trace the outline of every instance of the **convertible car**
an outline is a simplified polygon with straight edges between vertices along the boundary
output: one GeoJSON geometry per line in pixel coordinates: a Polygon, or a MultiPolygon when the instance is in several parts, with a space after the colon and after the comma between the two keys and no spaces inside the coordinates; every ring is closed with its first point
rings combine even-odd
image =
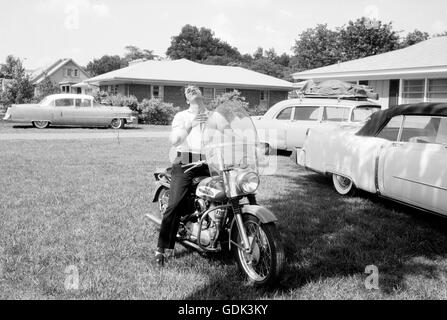
{"type": "Polygon", "coordinates": [[[39,104],[32,104],[14,105],[7,110],[3,120],[18,123],[31,123],[36,127],[40,129],[46,128],[50,125],[73,126],[99,126],[110,127],[114,129],[124,128],[125,125],[133,122],[137,119],[132,115],[132,111],[126,107],[112,107],[95,104],[93,96],[73,94],[56,94],[45,97],[39,104]]]}
{"type": "Polygon", "coordinates": [[[314,171],[331,175],[336,190],[343,195],[351,194],[356,188],[404,203],[424,210],[447,216],[447,103],[423,103],[411,105],[404,105],[377,112],[359,129],[350,128],[334,130],[316,129],[309,130],[303,148],[297,150],[297,164],[314,171]]]}

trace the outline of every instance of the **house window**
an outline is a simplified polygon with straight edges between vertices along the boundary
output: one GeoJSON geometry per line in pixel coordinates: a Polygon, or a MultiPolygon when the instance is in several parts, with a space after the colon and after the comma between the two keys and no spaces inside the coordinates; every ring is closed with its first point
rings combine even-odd
{"type": "Polygon", "coordinates": [[[74,69],[74,77],[78,77],[79,75],[78,69],[74,69]]]}
{"type": "Polygon", "coordinates": [[[66,75],[67,77],[71,77],[72,75],[72,69],[66,69],[66,75]]]}
{"type": "Polygon", "coordinates": [[[231,93],[237,90],[234,88],[226,88],[225,91],[227,93],[231,93]]]}
{"type": "Polygon", "coordinates": [[[108,91],[108,93],[113,95],[117,95],[118,93],[119,86],[117,85],[110,85],[108,91]]]}
{"type": "Polygon", "coordinates": [[[164,90],[163,86],[155,85],[154,85],[150,88],[152,88],[152,98],[159,99],[163,99],[163,88],[164,90]]]}
{"type": "Polygon", "coordinates": [[[260,97],[260,101],[264,102],[268,101],[269,97],[269,92],[267,90],[263,90],[262,92],[261,90],[260,97]]]}
{"type": "Polygon", "coordinates": [[[214,99],[214,88],[205,88],[204,87],[203,92],[204,99],[209,101],[214,99]]]}
{"type": "Polygon", "coordinates": [[[419,79],[415,80],[404,80],[403,83],[402,102],[405,104],[422,102],[424,101],[425,85],[425,80],[423,79],[419,79]]]}
{"type": "Polygon", "coordinates": [[[430,79],[428,85],[428,97],[427,97],[429,102],[446,102],[447,100],[447,79],[430,79]]]}
{"type": "Polygon", "coordinates": [[[62,85],[64,86],[61,86],[61,89],[62,93],[70,93],[70,86],[66,85],[62,85]]]}
{"type": "Polygon", "coordinates": [[[226,89],[218,88],[216,88],[215,91],[215,96],[216,98],[222,95],[226,92],[226,89]]]}

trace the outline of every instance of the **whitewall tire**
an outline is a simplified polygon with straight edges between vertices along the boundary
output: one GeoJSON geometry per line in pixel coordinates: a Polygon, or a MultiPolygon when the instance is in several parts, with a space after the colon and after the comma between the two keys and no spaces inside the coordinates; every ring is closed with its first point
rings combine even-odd
{"type": "Polygon", "coordinates": [[[340,175],[334,174],[332,175],[333,183],[335,188],[338,193],[344,196],[353,195],[355,192],[355,186],[352,180],[351,179],[340,175]]]}
{"type": "Polygon", "coordinates": [[[49,126],[49,122],[47,121],[33,121],[32,123],[34,127],[38,128],[39,129],[44,129],[48,127],[49,126]]]}
{"type": "Polygon", "coordinates": [[[114,129],[123,129],[125,125],[125,121],[124,119],[116,118],[114,119],[113,119],[110,125],[111,128],[114,129]]]}

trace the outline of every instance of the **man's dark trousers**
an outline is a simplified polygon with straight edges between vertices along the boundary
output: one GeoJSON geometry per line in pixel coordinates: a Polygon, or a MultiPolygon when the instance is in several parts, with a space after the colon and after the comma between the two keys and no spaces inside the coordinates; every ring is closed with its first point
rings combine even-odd
{"type": "Polygon", "coordinates": [[[194,169],[186,173],[184,172],[189,168],[182,168],[182,162],[175,161],[172,170],[172,176],[170,188],[169,203],[167,208],[163,216],[158,243],[158,248],[163,249],[173,249],[175,244],[177,232],[178,230],[181,216],[191,212],[183,212],[187,206],[184,205],[186,202],[192,181],[194,177],[203,176],[209,176],[209,171],[206,165],[194,169]]]}

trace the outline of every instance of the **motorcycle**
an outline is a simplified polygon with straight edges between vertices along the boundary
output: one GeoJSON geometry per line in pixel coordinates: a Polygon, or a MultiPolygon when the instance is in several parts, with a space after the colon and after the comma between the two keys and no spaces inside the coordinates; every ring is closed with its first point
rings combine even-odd
{"type": "MultiPolygon", "coordinates": [[[[215,253],[225,251],[232,252],[240,269],[253,284],[262,286],[274,283],[279,277],[284,264],[284,252],[276,225],[278,220],[274,213],[257,203],[256,192],[260,184],[259,169],[259,159],[262,155],[254,125],[250,117],[244,109],[231,103],[224,103],[211,114],[202,131],[202,151],[206,160],[184,165],[185,172],[204,165],[208,165],[210,177],[196,177],[191,185],[185,213],[182,217],[177,235],[177,241],[202,253],[215,253]]],[[[155,172],[156,190],[153,201],[158,203],[158,212],[147,215],[157,226],[161,225],[162,218],[169,202],[169,192],[172,172],[169,169],[155,172]]]]}

